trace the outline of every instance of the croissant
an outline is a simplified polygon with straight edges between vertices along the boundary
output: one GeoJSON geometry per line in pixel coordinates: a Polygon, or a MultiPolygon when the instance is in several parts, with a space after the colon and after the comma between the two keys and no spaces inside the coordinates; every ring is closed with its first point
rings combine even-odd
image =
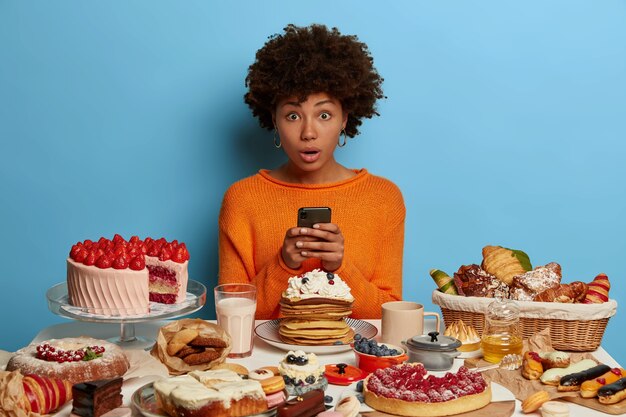
{"type": "Polygon", "coordinates": [[[586,296],[588,285],[580,281],[576,281],[569,284],[562,284],[545,290],[534,297],[534,301],[547,302],[555,302],[568,303],[581,302],[586,296]]]}
{"type": "Polygon", "coordinates": [[[0,397],[0,415],[4,415],[2,411],[6,405],[10,406],[17,405],[22,411],[43,414],[48,414],[54,411],[72,399],[72,385],[67,381],[43,376],[31,375],[22,376],[18,371],[9,372],[7,371],[0,371],[0,388],[6,391],[4,397],[0,397]],[[5,405],[2,401],[8,401],[5,405]]]}

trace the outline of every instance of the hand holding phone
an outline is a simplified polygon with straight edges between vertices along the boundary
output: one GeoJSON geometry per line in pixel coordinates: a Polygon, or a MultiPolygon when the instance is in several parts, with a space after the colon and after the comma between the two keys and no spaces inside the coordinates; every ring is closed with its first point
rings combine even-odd
{"type": "Polygon", "coordinates": [[[301,207],[298,211],[297,227],[307,227],[312,228],[314,224],[321,223],[331,223],[331,209],[328,207],[301,207]]]}
{"type": "Polygon", "coordinates": [[[288,229],[283,244],[281,255],[286,265],[293,269],[298,269],[304,260],[312,258],[317,258],[321,260],[323,268],[328,271],[335,271],[341,266],[343,258],[344,244],[343,234],[336,224],[331,223],[331,209],[327,207],[303,207],[298,210],[298,226],[288,229]],[[317,228],[312,227],[317,224],[317,228]]]}

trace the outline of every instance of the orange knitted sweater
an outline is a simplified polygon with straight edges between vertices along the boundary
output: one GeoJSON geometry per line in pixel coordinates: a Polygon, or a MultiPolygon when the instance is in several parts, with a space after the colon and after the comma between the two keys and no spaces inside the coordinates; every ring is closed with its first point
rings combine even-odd
{"type": "Polygon", "coordinates": [[[404,236],[405,208],[400,190],[391,182],[362,170],[354,170],[357,175],[346,180],[327,184],[296,184],[283,182],[270,176],[266,170],[237,182],[230,187],[225,194],[219,217],[219,283],[251,283],[257,286],[257,319],[277,318],[279,314],[279,301],[289,278],[322,266],[318,259],[306,260],[298,270],[288,268],[282,260],[281,249],[286,230],[296,226],[298,207],[327,206],[332,208],[332,222],[338,225],[344,235],[344,256],[342,266],[335,272],[348,284],[355,299],[352,316],[358,318],[381,318],[381,303],[402,299],[402,263],[404,236]]]}

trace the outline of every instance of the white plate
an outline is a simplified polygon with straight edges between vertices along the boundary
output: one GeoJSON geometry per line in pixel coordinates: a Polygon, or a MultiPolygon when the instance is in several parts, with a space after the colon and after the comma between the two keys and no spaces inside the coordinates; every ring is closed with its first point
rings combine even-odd
{"type": "Polygon", "coordinates": [[[474,358],[483,357],[483,352],[481,348],[478,349],[478,350],[467,352],[461,352],[461,354],[456,358],[465,359],[470,358],[474,358]]]}
{"type": "MultiPolygon", "coordinates": [[[[281,340],[278,330],[279,330],[280,319],[275,319],[258,325],[255,329],[255,334],[267,343],[284,351],[297,350],[302,350],[310,353],[321,354],[331,354],[351,350],[350,344],[326,345],[295,345],[286,343],[281,340]]],[[[351,327],[355,334],[359,333],[363,337],[370,339],[377,335],[377,328],[373,325],[367,322],[361,320],[350,318],[346,318],[346,323],[351,327]]]]}
{"type": "MultiPolygon", "coordinates": [[[[149,383],[136,390],[132,396],[132,404],[146,417],[171,417],[157,406],[156,399],[154,392],[153,383],[149,383]]],[[[262,413],[248,416],[246,417],[271,417],[276,415],[277,407],[274,407],[262,413]]]]}

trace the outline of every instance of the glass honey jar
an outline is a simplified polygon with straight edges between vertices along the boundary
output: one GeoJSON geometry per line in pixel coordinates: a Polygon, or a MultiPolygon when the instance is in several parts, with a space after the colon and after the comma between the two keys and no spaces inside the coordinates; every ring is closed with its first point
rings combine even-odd
{"type": "Polygon", "coordinates": [[[499,363],[504,356],[508,354],[522,354],[522,339],[520,327],[520,311],[518,305],[513,301],[506,299],[496,298],[493,302],[489,304],[485,313],[485,325],[481,340],[481,346],[485,361],[493,363],[499,363]]]}

